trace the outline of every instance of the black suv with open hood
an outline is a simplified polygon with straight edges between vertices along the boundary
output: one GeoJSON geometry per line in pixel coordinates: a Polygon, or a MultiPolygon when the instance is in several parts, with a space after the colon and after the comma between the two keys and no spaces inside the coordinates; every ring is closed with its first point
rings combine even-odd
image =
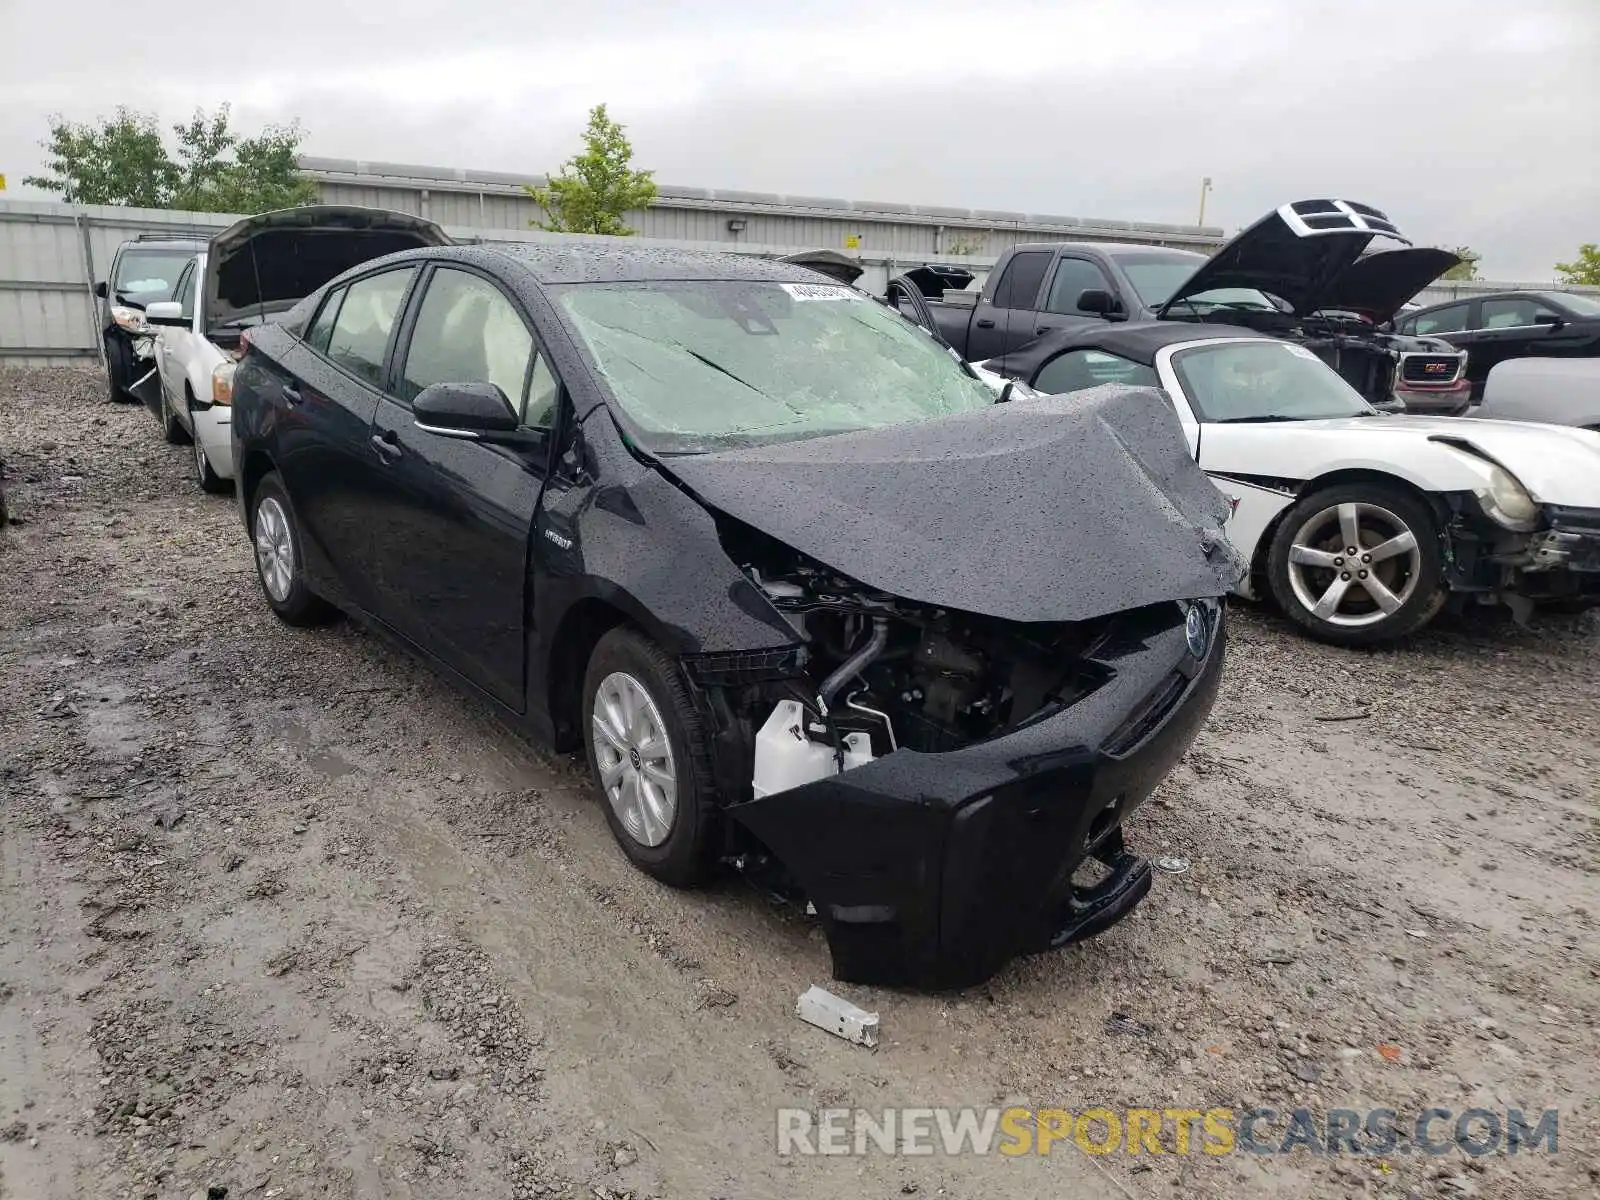
{"type": "Polygon", "coordinates": [[[1396,335],[1386,327],[1405,302],[1460,260],[1445,250],[1412,247],[1382,212],[1356,202],[1315,199],[1286,204],[1247,228],[1209,257],[1194,251],[1123,243],[1042,243],[1017,245],[1000,258],[980,292],[944,290],[938,300],[939,277],[923,269],[891,281],[888,298],[907,315],[929,325],[970,362],[989,361],[1004,373],[1007,356],[1040,336],[1087,322],[1161,319],[1216,322],[1245,326],[1302,343],[1322,357],[1373,404],[1396,407],[1396,397],[1416,407],[1452,408],[1464,402],[1464,355],[1440,338],[1396,335]],[[1379,238],[1404,248],[1370,252],[1379,238]]]}
{"type": "Polygon", "coordinates": [[[1222,531],[1228,507],[1194,463],[1169,404],[1152,388],[1008,404],[917,327],[862,293],[797,265],[632,245],[570,243],[409,251],[357,267],[251,337],[234,381],[238,494],[267,603],[288,622],[311,623],[335,604],[401,641],[534,736],[587,753],[602,809],[621,848],[645,872],[682,886],[728,864],[776,895],[816,909],[842,979],[954,986],[984,979],[1012,957],[1087,937],[1129,912],[1150,887],[1150,867],[1123,846],[1122,826],[1191,743],[1216,694],[1223,658],[1222,599],[1243,569],[1222,531]]]}

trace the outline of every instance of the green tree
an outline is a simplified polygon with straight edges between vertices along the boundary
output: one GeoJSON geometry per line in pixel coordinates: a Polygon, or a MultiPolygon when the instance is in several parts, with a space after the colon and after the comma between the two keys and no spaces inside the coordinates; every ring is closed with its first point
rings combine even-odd
{"type": "Polygon", "coordinates": [[[1478,279],[1478,264],[1482,257],[1468,246],[1456,246],[1453,251],[1461,261],[1444,273],[1441,278],[1445,280],[1469,281],[1478,279]]]}
{"type": "Polygon", "coordinates": [[[50,138],[41,143],[47,154],[44,175],[24,177],[23,183],[56,193],[67,203],[135,206],[157,208],[166,206],[176,182],[176,169],[166,151],[153,117],[119,107],[114,118],[101,120],[98,126],[70,123],[58,116],[51,118],[50,138]]]}
{"type": "Polygon", "coordinates": [[[624,132],[624,128],[611,120],[603,103],[592,108],[584,135],[585,151],[564,163],[559,174],[551,177],[546,188],[527,187],[527,191],[546,213],[547,221],[529,223],[547,231],[623,235],[636,233],[621,219],[627,211],[648,206],[658,195],[652,172],[631,169],[633,149],[624,132]]]}
{"type": "Polygon", "coordinates": [[[1600,246],[1595,243],[1587,243],[1580,246],[1577,258],[1573,262],[1557,263],[1555,269],[1561,277],[1562,282],[1570,284],[1600,286],[1600,246]]]}
{"type": "Polygon", "coordinates": [[[173,124],[176,154],[169,153],[153,117],[120,107],[115,118],[95,125],[74,124],[52,117],[50,139],[43,143],[49,157],[45,176],[30,176],[23,182],[59,194],[69,202],[250,214],[312,202],[316,197],[315,185],[297,175],[296,152],[302,135],[297,126],[270,126],[254,137],[240,137],[231,126],[231,107],[225,103],[212,115],[198,108],[188,122],[173,124]]]}

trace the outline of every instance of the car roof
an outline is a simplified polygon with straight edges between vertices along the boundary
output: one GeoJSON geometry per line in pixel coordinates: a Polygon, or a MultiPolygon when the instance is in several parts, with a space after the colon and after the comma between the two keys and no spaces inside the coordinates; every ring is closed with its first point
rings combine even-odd
{"type": "Polygon", "coordinates": [[[1159,351],[1168,346],[1183,343],[1244,338],[1269,341],[1278,340],[1248,328],[1206,322],[1158,321],[1107,323],[1098,322],[1062,329],[1038,338],[1008,355],[1008,374],[1019,372],[1026,379],[1048,360],[1067,350],[1096,349],[1146,365],[1153,365],[1159,351]]]}
{"type": "Polygon", "coordinates": [[[1186,248],[1152,245],[1147,243],[1063,240],[1059,241],[1021,243],[1012,248],[1014,252],[1029,251],[1054,251],[1063,247],[1092,250],[1111,255],[1127,253],[1152,253],[1179,254],[1201,260],[1206,259],[1206,255],[1186,248]]]}
{"type": "Polygon", "coordinates": [[[589,283],[702,280],[725,280],[838,284],[802,266],[745,255],[654,246],[642,243],[571,242],[500,243],[489,246],[448,248],[452,256],[485,262],[494,257],[513,260],[525,269],[538,283],[550,285],[589,283]]]}
{"type": "Polygon", "coordinates": [[[123,242],[118,248],[118,254],[138,250],[183,250],[192,253],[203,250],[207,245],[206,240],[187,238],[157,239],[140,238],[123,242]]]}

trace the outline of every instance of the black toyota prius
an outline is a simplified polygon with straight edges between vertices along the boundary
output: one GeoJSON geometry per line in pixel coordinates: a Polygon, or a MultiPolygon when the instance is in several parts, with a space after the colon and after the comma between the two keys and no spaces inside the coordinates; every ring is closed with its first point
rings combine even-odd
{"type": "Polygon", "coordinates": [[[1223,658],[1222,599],[1242,569],[1221,530],[1227,506],[1196,466],[1161,393],[1129,387],[1058,399],[1000,392],[893,309],[804,267],[737,256],[576,241],[411,250],[362,264],[248,336],[233,385],[237,491],[267,603],[287,623],[308,626],[340,609],[386,633],[540,741],[586,751],[606,821],[629,859],[661,881],[688,886],[716,869],[741,871],[771,893],[816,910],[843,980],[952,987],[985,979],[1010,958],[1091,936],[1129,912],[1150,888],[1149,864],[1126,848],[1122,825],[1187,748],[1214,700],[1223,658]]]}

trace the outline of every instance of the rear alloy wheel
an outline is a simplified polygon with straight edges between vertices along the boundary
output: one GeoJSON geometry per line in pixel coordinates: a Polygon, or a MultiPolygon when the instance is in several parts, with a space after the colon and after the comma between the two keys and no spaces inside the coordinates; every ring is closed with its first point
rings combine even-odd
{"type": "Polygon", "coordinates": [[[1274,538],[1269,555],[1269,580],[1275,597],[1289,618],[1319,640],[1349,646],[1368,645],[1405,636],[1425,626],[1443,606],[1445,593],[1435,519],[1423,503],[1395,487],[1357,483],[1326,488],[1301,500],[1286,514],[1274,538]]]}
{"type": "Polygon", "coordinates": [[[259,580],[268,603],[279,618],[292,625],[307,626],[321,623],[334,616],[334,609],[307,588],[304,578],[299,533],[292,507],[276,473],[271,473],[261,480],[251,501],[251,531],[259,580]]]}
{"type": "Polygon", "coordinates": [[[675,887],[699,883],[709,870],[718,810],[711,784],[709,744],[696,709],[676,663],[656,645],[632,630],[618,627],[602,637],[591,657],[583,687],[584,732],[590,766],[614,837],[631,860],[648,874],[675,887]]]}

